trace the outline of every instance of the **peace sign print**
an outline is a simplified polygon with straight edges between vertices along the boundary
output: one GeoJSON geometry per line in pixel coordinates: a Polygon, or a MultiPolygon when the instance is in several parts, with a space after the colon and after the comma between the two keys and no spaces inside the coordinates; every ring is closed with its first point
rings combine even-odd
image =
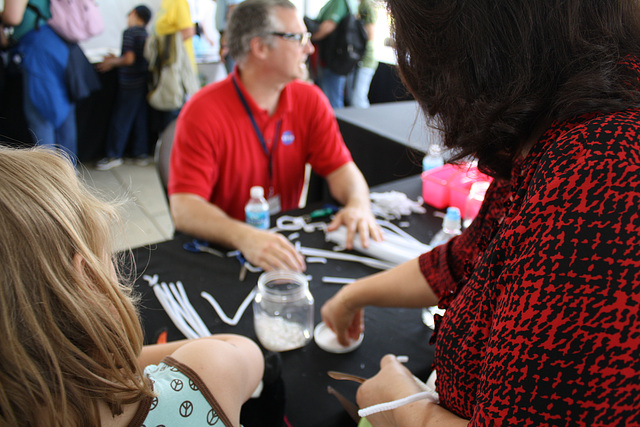
{"type": "Polygon", "coordinates": [[[188,401],[184,401],[180,406],[179,411],[180,415],[184,418],[191,416],[193,412],[193,406],[192,402],[188,401]]]}
{"type": "Polygon", "coordinates": [[[207,424],[211,426],[214,426],[221,422],[220,419],[215,411],[216,410],[211,409],[207,414],[207,424]]]}
{"type": "Polygon", "coordinates": [[[173,379],[171,382],[171,387],[174,391],[178,392],[182,390],[183,386],[183,381],[179,379],[173,379]]]}

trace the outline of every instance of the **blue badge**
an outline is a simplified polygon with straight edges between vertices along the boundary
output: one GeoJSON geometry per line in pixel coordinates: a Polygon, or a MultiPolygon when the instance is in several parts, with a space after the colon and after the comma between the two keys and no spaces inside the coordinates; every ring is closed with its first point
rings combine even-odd
{"type": "Polygon", "coordinates": [[[295,138],[295,137],[292,131],[284,131],[282,135],[281,140],[284,145],[290,145],[294,142],[295,138]]]}

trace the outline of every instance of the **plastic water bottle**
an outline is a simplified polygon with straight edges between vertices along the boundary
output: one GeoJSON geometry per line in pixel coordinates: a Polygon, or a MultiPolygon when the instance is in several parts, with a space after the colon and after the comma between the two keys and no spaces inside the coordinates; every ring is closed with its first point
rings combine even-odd
{"type": "Polygon", "coordinates": [[[422,161],[423,172],[439,167],[444,166],[444,160],[441,154],[441,148],[433,144],[432,144],[427,151],[427,152],[422,161]]]}
{"type": "Polygon", "coordinates": [[[448,207],[442,225],[442,229],[437,232],[430,242],[432,248],[447,242],[454,237],[461,234],[461,213],[458,207],[448,207]]]}
{"type": "Polygon", "coordinates": [[[245,207],[245,211],[246,223],[260,229],[270,229],[270,224],[269,205],[264,196],[264,189],[260,186],[253,186],[250,190],[250,199],[245,207]]]}
{"type": "MultiPolygon", "coordinates": [[[[449,207],[443,220],[442,229],[438,231],[429,244],[433,248],[447,242],[454,237],[461,234],[461,214],[459,208],[455,207],[449,207]]],[[[435,329],[434,314],[444,315],[445,310],[440,309],[436,306],[426,307],[422,309],[422,317],[423,323],[431,329],[435,329]]]]}

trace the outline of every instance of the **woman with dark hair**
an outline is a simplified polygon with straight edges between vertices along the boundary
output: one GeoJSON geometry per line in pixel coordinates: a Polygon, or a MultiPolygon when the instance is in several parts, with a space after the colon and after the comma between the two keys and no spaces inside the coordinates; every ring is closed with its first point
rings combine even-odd
{"type": "MultiPolygon", "coordinates": [[[[343,287],[322,309],[323,318],[344,344],[364,330],[364,306],[420,307],[436,304],[447,311],[433,333],[439,404],[423,400],[368,417],[373,425],[566,425],[624,425],[640,423],[640,214],[640,3],[631,0],[475,1],[388,0],[401,76],[428,118],[436,118],[454,162],[475,157],[481,169],[495,177],[478,216],[463,234],[408,263],[343,287]]],[[[361,386],[357,396],[360,407],[404,398],[420,390],[410,373],[393,356],[384,356],[379,373],[361,386]]]]}

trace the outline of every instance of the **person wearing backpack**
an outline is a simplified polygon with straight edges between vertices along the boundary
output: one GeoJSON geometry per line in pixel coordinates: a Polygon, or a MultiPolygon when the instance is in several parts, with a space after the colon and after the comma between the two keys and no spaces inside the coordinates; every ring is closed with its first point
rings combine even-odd
{"type": "Polygon", "coordinates": [[[365,53],[358,65],[347,78],[345,104],[358,108],[368,108],[370,105],[368,95],[370,88],[371,82],[378,66],[378,62],[374,55],[374,48],[373,43],[374,37],[375,25],[377,18],[377,10],[372,0],[360,0],[358,14],[364,23],[368,38],[365,53]]]}
{"type": "Polygon", "coordinates": [[[121,165],[129,137],[131,136],[131,146],[132,154],[138,164],[144,165],[149,162],[148,148],[147,91],[147,74],[148,64],[143,54],[147,35],[146,26],[151,18],[151,11],[146,5],[137,5],[129,14],[127,18],[127,29],[123,32],[121,55],[117,57],[108,55],[97,67],[98,71],[105,72],[118,67],[118,90],[110,121],[106,144],[106,157],[96,162],[96,170],[108,170],[121,165]]]}
{"type": "Polygon", "coordinates": [[[22,57],[23,81],[23,109],[26,121],[35,144],[53,146],[65,151],[75,160],[77,156],[77,136],[75,104],[69,97],[65,76],[69,55],[69,49],[65,41],[47,25],[46,20],[51,17],[49,0],[5,0],[1,18],[4,27],[13,26],[12,40],[16,43],[15,50],[22,57]]]}
{"type": "MultiPolygon", "coordinates": [[[[318,46],[321,59],[326,56],[323,50],[331,47],[327,43],[321,43],[338,29],[338,24],[353,11],[357,11],[358,7],[358,0],[329,0],[320,11],[316,20],[321,22],[318,28],[312,35],[312,39],[318,46]]],[[[318,73],[318,84],[329,100],[331,105],[334,109],[344,107],[344,95],[346,80],[346,74],[342,75],[335,72],[330,69],[325,62],[321,60],[318,73]]]]}

